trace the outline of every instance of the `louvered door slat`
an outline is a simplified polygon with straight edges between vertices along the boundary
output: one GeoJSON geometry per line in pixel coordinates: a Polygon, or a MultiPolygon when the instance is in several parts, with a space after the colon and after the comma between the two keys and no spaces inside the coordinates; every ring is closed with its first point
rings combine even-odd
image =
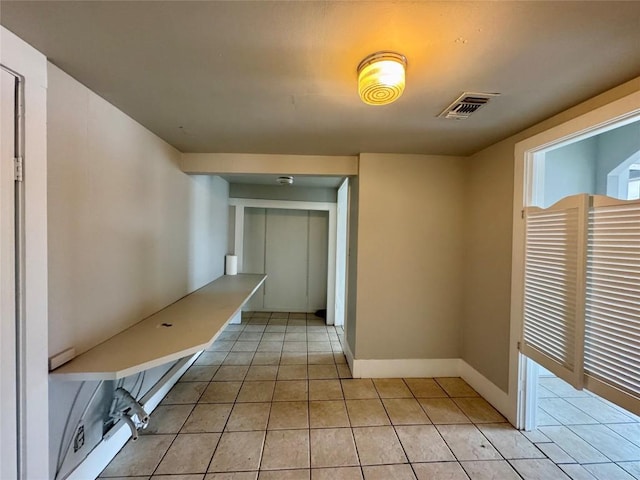
{"type": "Polygon", "coordinates": [[[589,213],[586,280],[587,286],[585,321],[584,371],[588,388],[640,415],[640,201],[627,202],[604,197],[594,197],[589,213]]]}
{"type": "Polygon", "coordinates": [[[525,209],[525,277],[522,352],[576,387],[581,389],[583,376],[582,372],[583,342],[584,283],[586,222],[588,195],[577,195],[567,198],[547,209],[532,207],[525,209]]]}

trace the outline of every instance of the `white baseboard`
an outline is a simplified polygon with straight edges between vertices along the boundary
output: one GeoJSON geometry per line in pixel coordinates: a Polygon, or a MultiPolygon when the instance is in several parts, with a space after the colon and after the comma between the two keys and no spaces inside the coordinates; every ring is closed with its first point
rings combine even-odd
{"type": "Polygon", "coordinates": [[[508,394],[494,384],[462,359],[457,358],[451,359],[391,359],[387,360],[371,359],[354,359],[348,344],[343,347],[352,373],[353,378],[400,378],[423,377],[461,377],[515,426],[514,410],[511,399],[508,394]]]}
{"type": "Polygon", "coordinates": [[[511,401],[508,394],[466,362],[460,359],[460,376],[466,382],[488,402],[506,418],[513,425],[515,425],[515,418],[511,418],[511,413],[513,409],[511,406],[511,401]]]}
{"type": "Polygon", "coordinates": [[[343,343],[343,350],[345,354],[346,359],[353,377],[356,378],[353,374],[354,370],[354,361],[353,354],[350,349],[348,342],[345,340],[343,343]]]}
{"type": "Polygon", "coordinates": [[[450,376],[459,376],[459,368],[460,359],[455,358],[453,359],[403,359],[373,360],[353,359],[352,374],[354,378],[396,378],[450,376]]]}
{"type": "MultiPolygon", "coordinates": [[[[95,479],[110,462],[131,437],[131,433],[129,429],[122,421],[113,427],[113,433],[109,435],[108,439],[103,439],[89,454],[82,463],[75,468],[67,477],[68,480],[80,480],[95,479]]],[[[200,353],[184,358],[177,362],[140,401],[147,414],[152,412],[184,373],[193,363],[200,353]]]]}
{"type": "Polygon", "coordinates": [[[242,311],[240,310],[238,310],[234,316],[230,319],[228,323],[231,324],[241,324],[241,315],[242,311]]]}

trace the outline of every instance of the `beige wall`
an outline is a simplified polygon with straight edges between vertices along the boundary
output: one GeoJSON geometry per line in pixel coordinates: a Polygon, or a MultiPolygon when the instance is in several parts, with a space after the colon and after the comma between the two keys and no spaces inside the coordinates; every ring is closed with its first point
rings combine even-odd
{"type": "Polygon", "coordinates": [[[459,327],[461,319],[463,220],[464,198],[464,159],[459,157],[383,154],[361,154],[359,164],[357,267],[357,314],[355,358],[362,359],[459,358],[459,327]]]}
{"type": "Polygon", "coordinates": [[[50,64],[48,102],[48,154],[49,158],[48,199],[49,225],[49,335],[50,354],[72,346],[82,352],[222,274],[226,242],[228,206],[228,183],[218,177],[190,177],[179,170],[180,153],[56,67],[50,64]]]}
{"type": "Polygon", "coordinates": [[[461,355],[463,359],[504,391],[508,390],[511,275],[511,244],[513,220],[514,156],[515,144],[520,141],[635,92],[640,90],[640,77],[593,98],[471,156],[468,161],[467,177],[466,181],[469,207],[465,217],[465,285],[463,298],[464,314],[462,318],[461,355]]]}
{"type": "MultiPolygon", "coordinates": [[[[47,106],[48,200],[49,353],[53,354],[72,346],[82,352],[221,275],[226,251],[228,217],[228,183],[218,177],[190,177],[179,170],[179,152],[50,63],[47,106]]],[[[49,385],[49,459],[51,479],[58,470],[62,479],[102,440],[104,414],[111,402],[113,383],[52,381],[49,385]],[[84,417],[85,447],[68,455],[59,445],[69,445],[72,426],[64,439],[65,422],[75,426],[96,388],[99,392],[84,417]]],[[[170,368],[171,364],[144,372],[139,391],[143,394],[170,368]]],[[[140,376],[124,378],[123,386],[133,392],[140,376]]]]}
{"type": "Polygon", "coordinates": [[[508,347],[510,327],[510,300],[513,182],[514,169],[513,154],[514,142],[502,142],[472,157],[467,163],[466,191],[468,207],[465,211],[465,245],[464,296],[460,299],[464,308],[461,329],[461,355],[464,360],[486,376],[503,390],[507,389],[509,364],[508,359],[508,347]]]}

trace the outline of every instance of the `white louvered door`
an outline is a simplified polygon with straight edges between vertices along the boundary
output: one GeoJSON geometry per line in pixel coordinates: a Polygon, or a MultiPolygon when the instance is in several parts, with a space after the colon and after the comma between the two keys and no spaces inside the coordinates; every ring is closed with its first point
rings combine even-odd
{"type": "Polygon", "coordinates": [[[584,386],[591,391],[635,413],[640,415],[640,201],[625,201],[607,197],[582,194],[568,197],[546,209],[531,207],[525,209],[525,245],[524,314],[521,352],[580,390],[584,386]]]}
{"type": "Polygon", "coordinates": [[[623,201],[597,195],[592,200],[589,217],[587,257],[584,365],[585,383],[588,389],[640,415],[640,201],[623,201]]]}
{"type": "Polygon", "coordinates": [[[523,333],[521,351],[532,359],[577,388],[581,388],[583,380],[582,364],[583,355],[585,247],[588,194],[568,197],[548,208],[529,207],[525,209],[525,261],[523,333]]]}

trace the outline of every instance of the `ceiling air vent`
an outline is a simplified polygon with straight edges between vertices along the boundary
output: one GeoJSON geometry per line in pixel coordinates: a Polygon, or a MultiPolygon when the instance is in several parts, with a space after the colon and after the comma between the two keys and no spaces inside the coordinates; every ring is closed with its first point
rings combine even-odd
{"type": "Polygon", "coordinates": [[[499,93],[477,93],[465,92],[441,113],[438,117],[442,117],[448,119],[465,119],[489,102],[492,97],[499,96],[499,93]]]}

